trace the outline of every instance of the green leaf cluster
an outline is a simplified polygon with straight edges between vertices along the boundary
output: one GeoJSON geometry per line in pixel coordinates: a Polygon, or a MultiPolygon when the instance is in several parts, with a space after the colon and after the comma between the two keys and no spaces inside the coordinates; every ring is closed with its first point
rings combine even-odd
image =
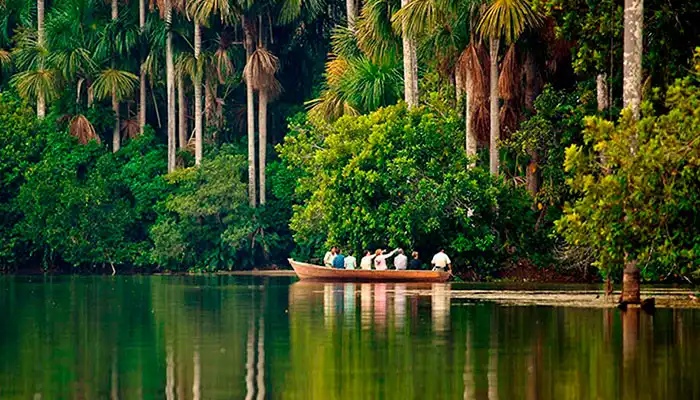
{"type": "Polygon", "coordinates": [[[572,174],[567,183],[580,198],[564,206],[564,215],[556,224],[560,233],[573,245],[590,247],[594,250],[597,265],[604,274],[618,274],[626,261],[637,261],[645,279],[659,279],[675,274],[688,274],[700,269],[700,174],[697,169],[700,164],[700,84],[696,75],[691,75],[670,87],[666,95],[667,112],[660,115],[652,115],[650,103],[644,105],[645,115],[637,122],[625,111],[617,124],[595,117],[587,117],[583,145],[572,145],[566,151],[565,169],[572,174]]]}

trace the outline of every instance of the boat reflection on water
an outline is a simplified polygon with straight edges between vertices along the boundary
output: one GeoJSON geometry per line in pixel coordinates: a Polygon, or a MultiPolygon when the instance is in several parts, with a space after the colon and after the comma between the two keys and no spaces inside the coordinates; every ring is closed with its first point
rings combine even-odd
{"type": "Polygon", "coordinates": [[[315,310],[322,309],[325,328],[329,328],[335,325],[354,326],[359,314],[359,325],[363,330],[376,329],[380,332],[385,331],[390,322],[396,330],[404,329],[408,314],[412,318],[417,318],[419,304],[430,304],[433,331],[441,334],[450,330],[450,310],[451,300],[449,284],[375,283],[329,283],[300,281],[291,285],[289,295],[289,313],[313,314],[315,310]],[[411,311],[407,313],[409,306],[411,311]]]}

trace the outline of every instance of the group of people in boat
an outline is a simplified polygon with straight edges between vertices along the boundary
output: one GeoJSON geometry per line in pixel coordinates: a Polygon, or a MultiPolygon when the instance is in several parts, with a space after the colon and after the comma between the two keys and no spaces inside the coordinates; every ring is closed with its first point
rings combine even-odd
{"type": "MultiPolygon", "coordinates": [[[[387,259],[393,257],[393,267],[397,270],[417,270],[422,269],[423,264],[419,257],[419,253],[414,250],[411,254],[411,260],[404,254],[404,250],[399,247],[390,252],[383,249],[378,249],[373,253],[369,250],[365,250],[363,258],[361,258],[359,268],[365,270],[385,270],[389,269],[387,259]]],[[[338,246],[333,246],[325,255],[323,261],[325,266],[330,268],[345,269],[357,269],[357,260],[351,250],[345,255],[338,246]]],[[[451,271],[451,261],[443,248],[432,258],[431,265],[433,270],[446,271],[451,271]]]]}

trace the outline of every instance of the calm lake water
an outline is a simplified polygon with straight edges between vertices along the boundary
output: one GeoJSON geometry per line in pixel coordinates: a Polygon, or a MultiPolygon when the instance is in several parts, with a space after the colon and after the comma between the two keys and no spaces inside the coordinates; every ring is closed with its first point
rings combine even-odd
{"type": "Polygon", "coordinates": [[[624,313],[615,309],[538,306],[509,306],[457,296],[469,286],[380,284],[306,284],[291,278],[130,276],[126,277],[0,277],[0,399],[278,399],[592,399],[700,399],[700,310],[659,309],[653,317],[637,310],[624,313]]]}

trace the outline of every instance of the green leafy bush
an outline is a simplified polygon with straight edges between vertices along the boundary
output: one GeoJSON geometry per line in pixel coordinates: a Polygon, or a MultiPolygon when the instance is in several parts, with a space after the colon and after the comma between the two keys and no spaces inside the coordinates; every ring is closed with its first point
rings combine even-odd
{"type": "Polygon", "coordinates": [[[278,148],[282,161],[292,173],[298,174],[295,193],[297,197],[290,225],[296,242],[310,256],[320,256],[329,245],[337,244],[357,252],[363,249],[400,246],[406,249],[417,249],[425,259],[442,246],[446,248],[459,268],[474,268],[480,273],[489,272],[510,254],[526,254],[533,238],[531,234],[534,218],[529,197],[520,190],[500,183],[480,168],[471,168],[462,148],[464,142],[462,121],[447,105],[434,100],[431,106],[409,111],[403,105],[391,106],[365,116],[341,118],[331,126],[319,121],[295,121],[291,126],[292,132],[278,148]]]}
{"type": "Polygon", "coordinates": [[[585,145],[573,145],[567,149],[565,168],[572,176],[567,182],[573,191],[581,197],[564,208],[565,215],[557,223],[557,228],[570,244],[592,247],[602,274],[619,273],[626,261],[637,261],[644,279],[661,279],[673,274],[688,274],[700,268],[700,171],[700,88],[697,76],[692,75],[670,87],[666,95],[667,114],[652,115],[649,102],[644,105],[644,117],[638,122],[634,121],[629,113],[624,113],[617,124],[594,117],[586,118],[585,145]]]}

